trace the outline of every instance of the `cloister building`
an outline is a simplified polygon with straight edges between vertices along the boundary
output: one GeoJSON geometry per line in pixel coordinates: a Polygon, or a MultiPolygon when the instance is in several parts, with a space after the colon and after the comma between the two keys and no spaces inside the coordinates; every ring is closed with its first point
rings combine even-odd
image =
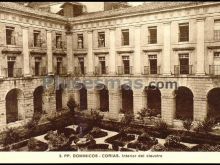
{"type": "MultiPolygon", "coordinates": [[[[130,112],[136,115],[142,108],[151,108],[159,111],[161,118],[169,124],[175,126],[179,120],[188,119],[200,121],[209,115],[220,120],[220,2],[154,2],[132,7],[87,13],[73,15],[77,10],[71,11],[72,16],[65,14],[61,15],[35,9],[11,2],[0,2],[0,126],[2,130],[9,125],[21,125],[37,111],[50,115],[57,111],[61,111],[67,108],[67,102],[72,96],[79,105],[79,111],[96,109],[102,112],[106,118],[118,118],[120,114],[130,112]],[[121,80],[142,81],[145,85],[138,89],[133,86],[129,87],[125,84],[120,84],[120,88],[110,88],[106,85],[101,91],[94,88],[89,89],[84,85],[80,90],[64,88],[54,88],[46,89],[43,85],[47,75],[54,77],[69,78],[81,80],[110,80],[114,79],[121,80]],[[153,89],[146,86],[152,81],[157,82],[174,82],[178,83],[178,88],[159,88],[153,89]]],[[[65,8],[64,4],[64,12],[73,9],[65,8]]]]}

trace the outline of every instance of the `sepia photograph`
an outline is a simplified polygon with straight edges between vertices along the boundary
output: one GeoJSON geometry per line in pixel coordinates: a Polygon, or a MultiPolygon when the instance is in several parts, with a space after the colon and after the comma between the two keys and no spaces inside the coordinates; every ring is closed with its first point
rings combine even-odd
{"type": "MultiPolygon", "coordinates": [[[[0,2],[0,153],[2,161],[7,158],[9,162],[17,160],[9,157],[10,154],[23,154],[28,158],[29,153],[41,162],[40,155],[46,156],[48,152],[54,154],[54,160],[74,162],[77,158],[89,160],[103,160],[112,159],[129,162],[147,159],[160,161],[168,158],[169,153],[173,154],[186,153],[191,159],[193,154],[197,154],[197,161],[207,158],[201,155],[220,151],[220,1],[186,1],[104,2],[99,1],[93,2],[55,1],[53,2],[0,2]]],[[[216,157],[216,162],[220,163],[220,159],[216,157]]]]}

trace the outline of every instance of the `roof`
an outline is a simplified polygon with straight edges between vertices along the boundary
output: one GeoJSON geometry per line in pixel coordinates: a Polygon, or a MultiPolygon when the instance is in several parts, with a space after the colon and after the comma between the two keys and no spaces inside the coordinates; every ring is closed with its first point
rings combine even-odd
{"type": "Polygon", "coordinates": [[[29,7],[24,6],[24,5],[12,2],[0,2],[0,9],[3,8],[9,9],[13,10],[27,13],[31,14],[35,14],[36,15],[45,17],[55,19],[60,19],[60,20],[64,21],[67,19],[65,18],[64,17],[57,14],[52,13],[44,11],[42,11],[29,7]]]}
{"type": "Polygon", "coordinates": [[[145,4],[132,7],[124,8],[120,9],[97,12],[88,13],[72,18],[70,18],[71,21],[90,20],[100,18],[106,17],[104,18],[118,16],[127,14],[131,14],[141,12],[150,12],[167,9],[173,9],[177,7],[185,7],[195,5],[200,5],[206,2],[199,2],[193,1],[195,2],[190,1],[192,2],[157,2],[145,3],[145,4]]]}

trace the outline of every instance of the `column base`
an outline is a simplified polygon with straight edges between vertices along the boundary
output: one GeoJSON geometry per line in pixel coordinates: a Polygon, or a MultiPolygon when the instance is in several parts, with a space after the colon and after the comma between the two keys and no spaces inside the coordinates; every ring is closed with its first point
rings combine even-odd
{"type": "Polygon", "coordinates": [[[48,76],[54,76],[56,74],[52,73],[48,73],[48,76]]]}
{"type": "Polygon", "coordinates": [[[171,73],[164,73],[161,75],[166,76],[171,76],[171,73]]]}
{"type": "Polygon", "coordinates": [[[196,73],[196,76],[205,76],[205,73],[196,73]]]}
{"type": "Polygon", "coordinates": [[[25,74],[24,77],[29,78],[33,76],[30,74],[25,74]]]}

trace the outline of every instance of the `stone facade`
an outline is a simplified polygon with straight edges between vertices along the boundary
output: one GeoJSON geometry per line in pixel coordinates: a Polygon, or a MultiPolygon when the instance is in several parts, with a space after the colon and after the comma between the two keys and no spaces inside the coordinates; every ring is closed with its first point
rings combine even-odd
{"type": "MultiPolygon", "coordinates": [[[[147,96],[144,91],[145,87],[151,82],[177,82],[179,87],[187,87],[193,94],[193,120],[202,120],[208,115],[207,100],[207,96],[210,90],[220,87],[219,77],[211,72],[210,66],[218,66],[218,59],[213,55],[220,50],[219,44],[220,40],[215,38],[218,32],[216,23],[220,18],[220,3],[216,2],[196,3],[189,4],[188,6],[176,6],[166,9],[158,9],[162,12],[155,11],[135,12],[136,7],[134,7],[134,12],[122,12],[123,14],[114,16],[114,11],[111,11],[113,16],[105,16],[105,12],[100,12],[100,17],[97,13],[84,15],[68,19],[54,14],[38,13],[31,14],[29,10],[21,10],[26,7],[21,7],[19,12],[16,11],[6,3],[0,3],[0,44],[0,111],[0,122],[3,130],[6,126],[25,122],[25,119],[30,119],[34,113],[34,107],[33,94],[36,88],[43,85],[45,80],[45,75],[59,75],[64,78],[69,78],[83,80],[89,79],[95,82],[97,79],[106,80],[118,79],[122,81],[128,79],[135,82],[137,79],[144,83],[141,88],[137,89],[132,86],[133,100],[133,113],[135,114],[143,108],[147,108],[147,96]],[[12,89],[17,89],[22,92],[18,99],[18,112],[21,120],[8,124],[6,120],[7,116],[6,99],[7,95],[12,89]],[[180,66],[179,59],[180,54],[187,54],[189,62],[188,66],[192,66],[190,73],[184,74],[176,74],[175,66],[180,66]],[[185,42],[179,42],[179,24],[188,23],[189,40],[185,42]],[[145,74],[145,68],[150,67],[149,59],[152,55],[156,56],[158,69],[156,74],[145,74]],[[22,73],[17,76],[8,77],[9,59],[15,56],[14,69],[20,69],[22,73]],[[7,27],[14,27],[14,32],[15,44],[6,44],[7,39],[6,32],[7,27]],[[119,68],[123,66],[123,59],[125,55],[129,60],[130,70],[128,74],[119,74],[119,68]],[[150,44],[149,31],[149,27],[156,27],[157,31],[156,39],[156,43],[150,44]],[[129,29],[129,45],[122,46],[122,30],[129,29]],[[36,75],[35,67],[37,58],[41,59],[40,67],[45,68],[45,74],[36,75]],[[107,72],[103,74],[99,74],[96,69],[100,64],[100,59],[104,59],[107,72]],[[81,67],[80,65],[79,58],[84,58],[85,75],[76,74],[76,69],[81,67]],[[34,32],[40,32],[40,46],[34,46],[34,32]],[[105,34],[104,45],[100,46],[99,34],[100,32],[105,34]],[[79,35],[83,35],[83,47],[79,47],[79,35]],[[57,73],[58,63],[62,60],[62,70],[57,73]],[[61,35],[61,42],[57,42],[57,34],[61,35]],[[66,22],[69,22],[71,29],[66,29],[66,22]],[[62,46],[56,46],[61,43],[62,46]]],[[[172,126],[175,120],[176,106],[176,100],[175,89],[160,88],[161,100],[161,113],[162,119],[172,126]]],[[[108,88],[109,102],[109,112],[104,112],[106,118],[118,118],[122,105],[122,94],[119,88],[108,88]]],[[[42,97],[42,110],[49,114],[56,112],[56,101],[57,93],[52,86],[50,90],[45,90],[42,97]]],[[[87,109],[100,109],[100,97],[95,89],[87,89],[87,109]]],[[[62,90],[62,105],[63,109],[67,108],[66,104],[70,96],[74,97],[78,104],[80,101],[80,91],[69,89],[62,90]]],[[[120,10],[127,11],[132,11],[132,8],[120,10]]]]}

